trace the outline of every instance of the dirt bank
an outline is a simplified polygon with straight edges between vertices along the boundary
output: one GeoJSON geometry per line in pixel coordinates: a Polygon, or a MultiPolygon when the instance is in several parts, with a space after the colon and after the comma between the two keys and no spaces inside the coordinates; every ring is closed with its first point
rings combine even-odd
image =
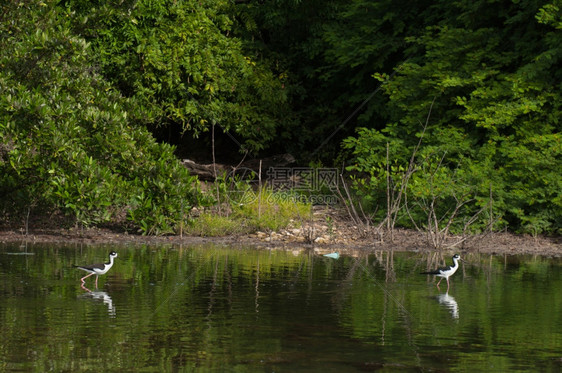
{"type": "MultiPolygon", "coordinates": [[[[7,227],[0,227],[0,243],[78,243],[92,245],[112,244],[125,245],[159,245],[163,244],[190,245],[209,243],[247,245],[268,248],[283,248],[287,249],[306,248],[314,248],[324,251],[338,251],[343,253],[347,250],[375,250],[420,251],[434,250],[426,233],[409,230],[394,230],[393,235],[377,233],[375,229],[366,229],[353,224],[343,216],[326,210],[316,212],[314,222],[294,222],[293,227],[274,232],[258,232],[250,235],[217,237],[169,236],[158,237],[116,232],[115,230],[94,228],[84,230],[47,227],[30,229],[26,236],[21,228],[7,227]]],[[[492,254],[528,254],[546,256],[562,257],[562,237],[534,237],[503,232],[471,237],[447,250],[459,252],[476,252],[492,254]]],[[[448,243],[455,243],[461,239],[453,236],[448,243]]]]}

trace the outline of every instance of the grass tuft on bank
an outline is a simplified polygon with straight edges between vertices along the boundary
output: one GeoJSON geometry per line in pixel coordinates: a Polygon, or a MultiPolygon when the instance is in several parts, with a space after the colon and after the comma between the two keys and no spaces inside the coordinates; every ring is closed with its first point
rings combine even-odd
{"type": "Polygon", "coordinates": [[[216,206],[202,212],[190,222],[185,231],[186,235],[191,235],[211,237],[231,235],[240,235],[253,233],[259,231],[275,231],[288,227],[293,222],[301,222],[311,219],[312,206],[286,193],[278,192],[266,187],[261,187],[256,191],[249,189],[245,190],[242,197],[234,199],[224,198],[227,202],[221,204],[220,210],[216,206]]]}

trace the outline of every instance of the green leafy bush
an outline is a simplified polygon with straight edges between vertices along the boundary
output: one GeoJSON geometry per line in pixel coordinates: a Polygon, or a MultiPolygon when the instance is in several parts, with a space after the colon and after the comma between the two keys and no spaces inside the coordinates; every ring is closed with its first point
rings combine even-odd
{"type": "Polygon", "coordinates": [[[222,0],[200,1],[141,0],[133,2],[93,2],[89,0],[72,0],[64,2],[65,10],[72,22],[74,31],[91,43],[100,68],[100,73],[126,97],[134,97],[140,105],[141,119],[148,127],[165,127],[178,128],[196,135],[216,124],[239,135],[244,138],[246,148],[255,151],[261,149],[274,138],[276,128],[282,123],[286,99],[280,78],[270,71],[268,62],[244,51],[243,42],[232,35],[234,19],[231,14],[231,2],[222,0]]]}
{"type": "MultiPolygon", "coordinates": [[[[420,125],[431,111],[426,132],[416,162],[416,170],[408,184],[408,198],[423,198],[412,203],[420,207],[434,194],[446,213],[451,210],[461,195],[472,202],[463,205],[465,219],[493,201],[494,217],[502,217],[501,224],[516,232],[533,233],[560,233],[562,217],[561,193],[562,145],[560,127],[562,77],[556,63],[561,57],[562,34],[559,28],[561,17],[558,7],[548,5],[541,8],[537,3],[504,3],[501,13],[481,8],[492,3],[449,3],[456,17],[447,17],[444,12],[442,22],[427,28],[408,40],[417,54],[402,64],[393,79],[386,80],[383,89],[389,99],[388,110],[392,115],[386,127],[377,131],[359,130],[357,137],[346,141],[345,146],[353,152],[355,170],[365,172],[379,182],[387,176],[380,170],[386,151],[383,141],[390,144],[390,162],[405,167],[420,136],[420,125]],[[483,24],[482,13],[488,18],[483,24]],[[440,158],[440,167],[434,167],[440,158]]],[[[367,187],[374,199],[383,196],[379,183],[367,187]]],[[[401,178],[399,172],[390,177],[397,184],[401,178]]]]}
{"type": "Polygon", "coordinates": [[[15,218],[23,212],[40,207],[48,211],[59,209],[66,214],[73,216],[77,225],[88,226],[119,220],[125,216],[143,233],[152,234],[172,233],[185,218],[185,213],[197,200],[196,179],[190,176],[174,156],[172,147],[156,143],[148,131],[131,121],[128,109],[135,102],[123,98],[91,68],[91,50],[83,39],[73,36],[60,10],[52,3],[14,1],[3,6],[3,15],[9,14],[10,22],[0,21],[0,67],[0,144],[0,208],[5,218],[15,218]]]}

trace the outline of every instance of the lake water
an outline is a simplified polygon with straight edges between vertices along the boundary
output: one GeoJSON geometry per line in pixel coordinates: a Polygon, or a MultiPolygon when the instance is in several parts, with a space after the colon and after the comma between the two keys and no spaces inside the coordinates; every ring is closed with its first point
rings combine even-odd
{"type": "MultiPolygon", "coordinates": [[[[355,252],[333,259],[308,251],[272,250],[217,246],[178,247],[174,246],[95,247],[75,245],[0,245],[0,371],[195,372],[313,372],[516,371],[560,371],[562,366],[562,263],[560,259],[524,256],[462,255],[466,262],[452,278],[449,293],[445,281],[437,288],[433,277],[418,273],[443,262],[437,254],[417,253],[355,252]],[[79,279],[86,274],[72,266],[106,261],[112,249],[119,254],[112,269],[99,279],[99,288],[95,290],[95,276],[90,277],[83,288],[79,279]]],[[[451,264],[449,254],[444,259],[451,264]]]]}

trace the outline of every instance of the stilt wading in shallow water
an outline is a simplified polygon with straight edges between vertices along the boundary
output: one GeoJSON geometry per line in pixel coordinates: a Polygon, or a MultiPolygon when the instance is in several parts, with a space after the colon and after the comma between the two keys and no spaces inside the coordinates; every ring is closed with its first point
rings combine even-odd
{"type": "Polygon", "coordinates": [[[114,259],[119,255],[115,251],[109,253],[109,263],[101,263],[83,266],[74,266],[76,267],[90,273],[82,278],[81,279],[83,285],[85,283],[85,279],[93,275],[96,275],[96,280],[95,285],[97,289],[98,276],[107,273],[114,263],[114,259]]]}
{"type": "Polygon", "coordinates": [[[437,276],[441,278],[437,284],[438,289],[441,281],[444,277],[447,281],[447,292],[449,289],[449,277],[455,273],[459,267],[459,261],[463,261],[457,253],[452,257],[454,265],[448,266],[431,271],[425,272],[420,273],[423,274],[428,274],[437,276]]]}

